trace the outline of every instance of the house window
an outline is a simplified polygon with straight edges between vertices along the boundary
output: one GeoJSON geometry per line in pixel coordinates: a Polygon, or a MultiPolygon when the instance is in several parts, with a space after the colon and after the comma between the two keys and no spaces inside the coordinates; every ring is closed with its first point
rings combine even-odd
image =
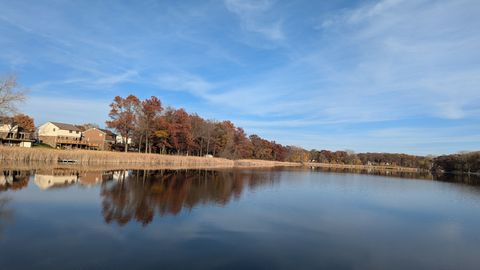
{"type": "Polygon", "coordinates": [[[54,133],[56,130],[54,127],[53,129],[54,133]]]}
{"type": "Polygon", "coordinates": [[[79,131],[76,131],[76,134],[79,134],[79,131]]]}
{"type": "Polygon", "coordinates": [[[69,133],[72,133],[74,131],[70,130],[69,129],[69,133]]]}

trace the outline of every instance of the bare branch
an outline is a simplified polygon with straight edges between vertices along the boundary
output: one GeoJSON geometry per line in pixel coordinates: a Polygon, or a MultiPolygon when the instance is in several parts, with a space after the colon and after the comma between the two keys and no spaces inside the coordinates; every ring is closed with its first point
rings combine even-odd
{"type": "Polygon", "coordinates": [[[14,75],[8,75],[0,78],[0,116],[4,116],[16,113],[18,111],[16,106],[20,103],[25,101],[26,97],[26,90],[21,88],[17,83],[16,76],[14,75]]]}

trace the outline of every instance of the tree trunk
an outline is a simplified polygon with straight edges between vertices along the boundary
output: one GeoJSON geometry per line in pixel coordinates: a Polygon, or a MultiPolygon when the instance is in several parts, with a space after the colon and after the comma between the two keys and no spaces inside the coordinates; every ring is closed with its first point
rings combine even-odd
{"type": "Polygon", "coordinates": [[[140,137],[138,153],[141,153],[141,148],[143,137],[143,135],[140,136],[140,137]]]}
{"type": "Polygon", "coordinates": [[[148,153],[149,141],[148,137],[148,133],[149,132],[145,131],[145,153],[148,153]]]}
{"type": "Polygon", "coordinates": [[[210,138],[210,137],[209,135],[207,142],[206,154],[209,154],[210,138]]]}

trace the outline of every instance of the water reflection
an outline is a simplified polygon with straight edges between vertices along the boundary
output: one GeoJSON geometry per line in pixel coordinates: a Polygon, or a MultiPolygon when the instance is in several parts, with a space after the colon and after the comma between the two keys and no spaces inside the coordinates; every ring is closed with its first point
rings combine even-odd
{"type": "Polygon", "coordinates": [[[31,171],[18,171],[10,170],[8,171],[0,171],[0,191],[13,190],[18,190],[27,187],[31,173],[31,171]]]}
{"type": "Polygon", "coordinates": [[[480,185],[480,175],[472,174],[433,174],[429,172],[412,172],[395,170],[361,169],[334,168],[312,168],[312,170],[325,172],[346,173],[364,174],[380,176],[384,176],[407,179],[414,179],[431,180],[463,184],[471,185],[473,186],[480,185]]]}
{"type": "Polygon", "coordinates": [[[262,185],[275,183],[277,174],[259,174],[242,171],[190,171],[135,171],[129,175],[122,175],[117,181],[103,182],[101,192],[104,218],[107,223],[116,222],[121,225],[125,224],[132,220],[137,221],[145,225],[153,220],[155,213],[161,216],[169,214],[176,215],[185,210],[190,210],[200,204],[210,204],[225,205],[233,199],[238,198],[245,189],[253,189],[262,185]]]}
{"type": "Polygon", "coordinates": [[[8,203],[10,202],[10,198],[7,197],[1,194],[0,199],[0,240],[2,237],[2,233],[7,224],[10,223],[13,217],[13,212],[9,207],[8,203]]]}
{"type": "MultiPolygon", "coordinates": [[[[0,191],[19,190],[28,187],[29,179],[33,179],[34,184],[41,190],[47,190],[74,187],[97,187],[100,191],[102,215],[107,224],[115,223],[122,226],[132,221],[138,222],[144,226],[152,222],[155,216],[177,215],[183,211],[190,211],[198,205],[214,204],[222,206],[240,197],[245,190],[253,190],[264,185],[273,185],[278,182],[282,169],[260,170],[164,170],[153,171],[145,170],[83,171],[65,168],[19,171],[4,171],[0,173],[0,191]]],[[[418,173],[394,171],[377,171],[342,169],[323,169],[315,168],[314,171],[365,174],[414,179],[433,180],[471,185],[480,185],[480,177],[473,175],[434,175],[427,173],[418,173]]],[[[302,171],[302,169],[294,169],[290,168],[289,171],[302,171]]]]}
{"type": "Polygon", "coordinates": [[[436,176],[417,181],[421,176],[397,172],[373,173],[378,175],[325,172],[300,168],[257,170],[168,170],[155,171],[133,170],[97,171],[68,168],[44,169],[27,171],[5,171],[1,173],[0,212],[0,268],[13,269],[251,269],[477,269],[480,262],[478,254],[480,239],[477,232],[480,225],[480,189],[474,176],[457,177],[442,176],[441,181],[458,182],[462,185],[435,182],[436,176]],[[410,180],[403,181],[392,177],[405,177],[410,180]]]}
{"type": "Polygon", "coordinates": [[[30,171],[7,171],[3,172],[0,184],[1,190],[17,190],[27,187],[30,176],[38,189],[46,191],[78,186],[85,187],[98,187],[100,191],[102,210],[102,214],[106,223],[116,223],[123,226],[132,220],[146,225],[153,221],[155,215],[177,215],[183,211],[190,211],[198,205],[214,204],[219,205],[225,205],[234,199],[238,199],[245,190],[253,190],[264,185],[272,185],[277,182],[279,173],[272,170],[262,171],[234,170],[163,170],[159,171],[137,170],[105,171],[80,171],[62,168],[56,169],[38,170],[34,173],[30,171]]]}

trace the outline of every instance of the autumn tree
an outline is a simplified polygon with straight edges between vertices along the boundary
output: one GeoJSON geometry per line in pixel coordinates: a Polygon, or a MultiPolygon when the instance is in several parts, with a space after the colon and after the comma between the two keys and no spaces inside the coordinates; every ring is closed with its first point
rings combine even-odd
{"type": "Polygon", "coordinates": [[[34,120],[33,118],[27,115],[23,114],[18,114],[13,117],[14,121],[14,122],[18,127],[20,131],[26,132],[30,133],[35,131],[35,127],[34,120]]]}
{"type": "Polygon", "coordinates": [[[191,131],[191,125],[190,118],[188,114],[184,109],[180,109],[176,110],[172,108],[168,108],[165,114],[165,124],[166,128],[169,135],[168,140],[168,144],[171,146],[170,151],[178,154],[181,153],[189,154],[190,151],[194,144],[193,137],[191,131]]]}
{"type": "Polygon", "coordinates": [[[256,159],[260,159],[271,160],[273,159],[273,148],[269,141],[263,139],[257,135],[255,134],[254,134],[249,137],[252,145],[252,157],[256,159]]]}
{"type": "Polygon", "coordinates": [[[111,109],[109,115],[112,120],[106,121],[107,126],[116,130],[122,137],[124,141],[125,147],[125,152],[129,151],[128,150],[129,139],[130,139],[133,131],[135,130],[137,121],[137,114],[140,103],[139,99],[136,96],[130,95],[125,98],[118,96],[115,97],[113,102],[110,105],[111,109]]]}
{"type": "Polygon", "coordinates": [[[292,146],[288,146],[286,147],[288,152],[287,160],[291,162],[304,162],[308,161],[309,157],[309,152],[304,149],[300,147],[292,146]]]}
{"type": "Polygon", "coordinates": [[[234,158],[238,159],[243,158],[251,158],[252,154],[252,145],[250,141],[247,137],[246,134],[242,128],[237,127],[235,130],[234,135],[234,147],[233,154],[234,158]]]}
{"type": "Polygon", "coordinates": [[[211,154],[211,147],[213,138],[213,134],[215,129],[215,122],[212,120],[206,120],[195,114],[192,115],[190,115],[190,120],[192,128],[192,134],[194,141],[194,150],[197,154],[201,156],[204,154],[211,154]]]}
{"type": "MultiPolygon", "coordinates": [[[[140,138],[144,138],[145,142],[145,153],[151,152],[151,142],[155,134],[156,128],[156,124],[159,120],[160,114],[163,109],[160,101],[157,97],[153,96],[152,97],[141,102],[139,111],[138,120],[138,128],[141,135],[140,138]]],[[[140,139],[140,145],[142,140],[140,139]]]]}
{"type": "Polygon", "coordinates": [[[222,121],[217,127],[217,133],[218,135],[217,140],[217,144],[219,148],[218,150],[219,152],[219,156],[225,158],[234,159],[235,157],[234,151],[235,145],[234,139],[235,135],[235,125],[230,121],[222,121]]]}
{"type": "Polygon", "coordinates": [[[23,114],[18,114],[12,117],[6,116],[0,117],[0,123],[4,124],[8,126],[9,126],[8,134],[11,134],[19,132],[28,133],[32,134],[35,130],[34,120],[30,116],[23,114]]]}
{"type": "Polygon", "coordinates": [[[11,76],[6,76],[0,79],[0,116],[4,116],[12,114],[18,111],[16,107],[19,102],[23,102],[26,97],[26,90],[20,88],[14,75],[9,75],[11,76]]]}
{"type": "Polygon", "coordinates": [[[191,116],[190,114],[190,120],[192,129],[193,145],[193,149],[192,149],[194,153],[200,156],[203,154],[204,144],[205,139],[204,128],[202,128],[206,125],[206,121],[202,118],[196,114],[192,114],[191,116]]]}

